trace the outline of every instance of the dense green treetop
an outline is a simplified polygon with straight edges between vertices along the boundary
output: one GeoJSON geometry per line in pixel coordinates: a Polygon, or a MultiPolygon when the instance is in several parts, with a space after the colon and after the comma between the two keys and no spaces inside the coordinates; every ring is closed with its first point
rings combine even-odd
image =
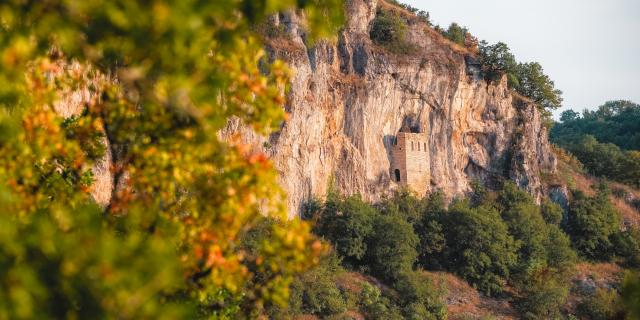
{"type": "Polygon", "coordinates": [[[608,191],[604,185],[601,185],[596,196],[589,197],[580,192],[575,192],[573,202],[568,216],[568,220],[566,228],[568,233],[572,238],[574,245],[578,252],[589,259],[598,260],[605,260],[611,257],[615,252],[613,245],[611,236],[619,231],[619,223],[620,219],[619,214],[608,200],[608,191]]]}
{"type": "Polygon", "coordinates": [[[612,143],[624,150],[633,150],[640,151],[640,105],[630,101],[622,100],[609,101],[592,111],[584,110],[581,114],[573,110],[567,110],[562,113],[560,119],[561,122],[555,124],[551,132],[551,138],[557,143],[561,144],[573,142],[581,137],[585,135],[592,135],[599,143],[612,143]]]}
{"type": "Polygon", "coordinates": [[[580,114],[572,110],[567,110],[562,113],[560,118],[561,122],[555,124],[550,133],[550,140],[571,153],[582,163],[589,173],[598,176],[628,184],[636,187],[640,187],[640,105],[629,101],[621,100],[617,101],[610,101],[593,111],[585,110],[580,114]]]}
{"type": "Polygon", "coordinates": [[[518,63],[507,45],[501,42],[491,45],[485,41],[481,41],[479,45],[479,57],[486,79],[495,81],[499,79],[502,75],[506,75],[510,87],[520,94],[530,99],[537,104],[547,117],[550,117],[550,111],[554,110],[560,107],[562,103],[562,91],[556,89],[554,83],[549,76],[545,74],[541,65],[536,62],[518,63]]]}

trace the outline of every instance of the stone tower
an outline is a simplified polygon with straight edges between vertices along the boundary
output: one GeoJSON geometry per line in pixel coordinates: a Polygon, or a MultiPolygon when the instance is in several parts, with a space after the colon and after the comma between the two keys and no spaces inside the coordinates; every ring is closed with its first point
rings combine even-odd
{"type": "Polygon", "coordinates": [[[427,135],[424,133],[413,133],[404,126],[393,139],[391,147],[391,156],[392,156],[390,177],[392,181],[402,186],[407,186],[420,195],[424,195],[428,191],[430,178],[429,156],[427,140],[427,135]]]}

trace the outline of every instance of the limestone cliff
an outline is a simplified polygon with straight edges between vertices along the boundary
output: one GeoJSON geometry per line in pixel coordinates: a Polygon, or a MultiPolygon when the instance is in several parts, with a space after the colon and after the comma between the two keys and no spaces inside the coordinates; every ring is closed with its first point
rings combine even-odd
{"type": "Polygon", "coordinates": [[[295,214],[307,198],[324,195],[331,181],[337,190],[345,194],[361,194],[365,199],[374,201],[399,186],[391,176],[391,142],[404,124],[410,126],[427,135],[428,154],[425,165],[430,173],[427,190],[441,189],[449,198],[470,191],[471,181],[478,180],[491,184],[505,178],[514,180],[538,199],[546,192],[540,177],[542,172],[555,172],[556,162],[547,140],[547,134],[535,105],[513,95],[504,81],[489,84],[481,78],[471,55],[453,47],[418,20],[409,20],[408,39],[417,49],[412,54],[395,55],[373,44],[369,37],[369,29],[378,5],[390,6],[375,0],[351,0],[347,6],[347,22],[336,43],[320,43],[313,47],[307,47],[300,17],[292,13],[279,15],[274,23],[283,24],[288,35],[284,39],[267,40],[269,55],[287,61],[295,72],[286,107],[291,116],[279,132],[266,139],[250,135],[245,137],[270,154],[280,175],[280,183],[288,194],[290,213],[295,214]]]}
{"type": "MultiPolygon", "coordinates": [[[[306,46],[303,18],[292,12],[274,17],[274,23],[282,25],[287,36],[267,40],[267,49],[271,57],[286,60],[295,72],[285,107],[290,116],[278,132],[268,137],[257,136],[236,120],[231,120],[221,137],[239,131],[244,140],[270,155],[280,175],[280,183],[287,193],[290,216],[295,215],[307,199],[324,196],[332,180],[336,189],[345,194],[359,193],[367,200],[374,201],[401,186],[393,177],[393,140],[403,126],[415,129],[426,139],[427,153],[419,158],[418,171],[426,174],[419,189],[422,193],[440,189],[450,198],[469,192],[472,181],[479,180],[491,186],[503,179],[512,179],[538,199],[547,191],[541,180],[541,174],[555,172],[556,162],[547,140],[547,134],[535,105],[513,95],[504,81],[489,83],[483,80],[470,54],[449,44],[417,19],[409,19],[407,39],[417,48],[412,54],[395,55],[372,43],[369,37],[369,29],[378,7],[391,5],[373,0],[350,0],[346,6],[346,25],[335,43],[322,42],[313,47],[306,46]]],[[[103,207],[109,202],[115,182],[110,172],[111,158],[109,152],[93,169],[97,179],[92,194],[103,207]]],[[[76,114],[82,105],[92,97],[85,87],[66,94],[57,111],[66,116],[76,114]]]]}

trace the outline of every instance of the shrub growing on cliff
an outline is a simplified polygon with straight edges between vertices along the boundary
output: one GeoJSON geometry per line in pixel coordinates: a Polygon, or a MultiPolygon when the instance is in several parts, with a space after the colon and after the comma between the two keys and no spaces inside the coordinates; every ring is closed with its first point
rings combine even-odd
{"type": "Polygon", "coordinates": [[[286,30],[286,26],[282,23],[276,24],[273,20],[268,19],[263,22],[255,26],[256,33],[268,39],[284,38],[285,39],[291,40],[289,35],[286,30]]]}
{"type": "Polygon", "coordinates": [[[518,80],[516,76],[515,71],[517,64],[515,57],[511,52],[508,46],[504,42],[499,42],[493,45],[489,45],[486,41],[481,41],[479,45],[479,59],[486,78],[492,81],[498,80],[503,74],[506,74],[510,85],[516,84],[518,80]]]}
{"type": "Polygon", "coordinates": [[[430,16],[429,12],[416,8],[408,4],[399,2],[399,1],[394,0],[390,0],[389,2],[398,6],[405,9],[406,10],[417,15],[417,17],[421,19],[422,21],[428,25],[431,25],[430,16]]]}
{"type": "Polygon", "coordinates": [[[465,41],[467,37],[468,32],[467,28],[461,26],[454,22],[455,23],[451,23],[451,24],[448,28],[443,34],[446,38],[459,45],[464,46],[465,46],[465,41]]]}
{"type": "Polygon", "coordinates": [[[344,260],[348,264],[355,266],[361,265],[365,256],[370,248],[370,238],[374,231],[375,220],[378,216],[378,212],[370,205],[366,203],[358,196],[354,196],[343,198],[334,193],[330,193],[319,215],[315,229],[316,233],[323,236],[332,243],[337,252],[344,260]]]}
{"type": "Polygon", "coordinates": [[[370,238],[367,256],[367,261],[374,275],[392,283],[396,281],[403,275],[411,271],[417,256],[416,248],[419,240],[415,234],[412,225],[397,215],[380,215],[375,219],[373,232],[370,238]]]}
{"type": "Polygon", "coordinates": [[[550,77],[544,73],[542,66],[536,62],[530,62],[526,63],[519,63],[515,70],[515,75],[517,78],[517,82],[513,83],[513,87],[518,93],[531,99],[544,110],[554,110],[560,108],[562,101],[562,91],[555,88],[554,81],[550,79],[550,77]]]}
{"type": "Polygon", "coordinates": [[[392,11],[385,11],[379,8],[373,21],[370,32],[370,37],[374,43],[381,45],[391,52],[398,54],[406,54],[410,53],[414,50],[414,46],[407,41],[406,36],[407,28],[406,21],[396,13],[392,11]]]}

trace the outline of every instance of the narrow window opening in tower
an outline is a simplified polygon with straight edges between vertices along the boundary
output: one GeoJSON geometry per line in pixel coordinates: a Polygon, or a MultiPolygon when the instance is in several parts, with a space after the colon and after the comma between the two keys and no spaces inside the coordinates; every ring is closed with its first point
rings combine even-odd
{"type": "Polygon", "coordinates": [[[426,142],[424,144],[424,151],[426,152],[427,151],[426,142]]]}
{"type": "Polygon", "coordinates": [[[417,150],[420,151],[420,144],[418,141],[417,146],[417,150]]]}
{"type": "Polygon", "coordinates": [[[411,143],[411,151],[414,151],[414,145],[412,140],[411,143]]]}
{"type": "Polygon", "coordinates": [[[400,171],[399,169],[395,169],[395,177],[397,182],[400,182],[401,178],[400,175],[400,171]]]}

